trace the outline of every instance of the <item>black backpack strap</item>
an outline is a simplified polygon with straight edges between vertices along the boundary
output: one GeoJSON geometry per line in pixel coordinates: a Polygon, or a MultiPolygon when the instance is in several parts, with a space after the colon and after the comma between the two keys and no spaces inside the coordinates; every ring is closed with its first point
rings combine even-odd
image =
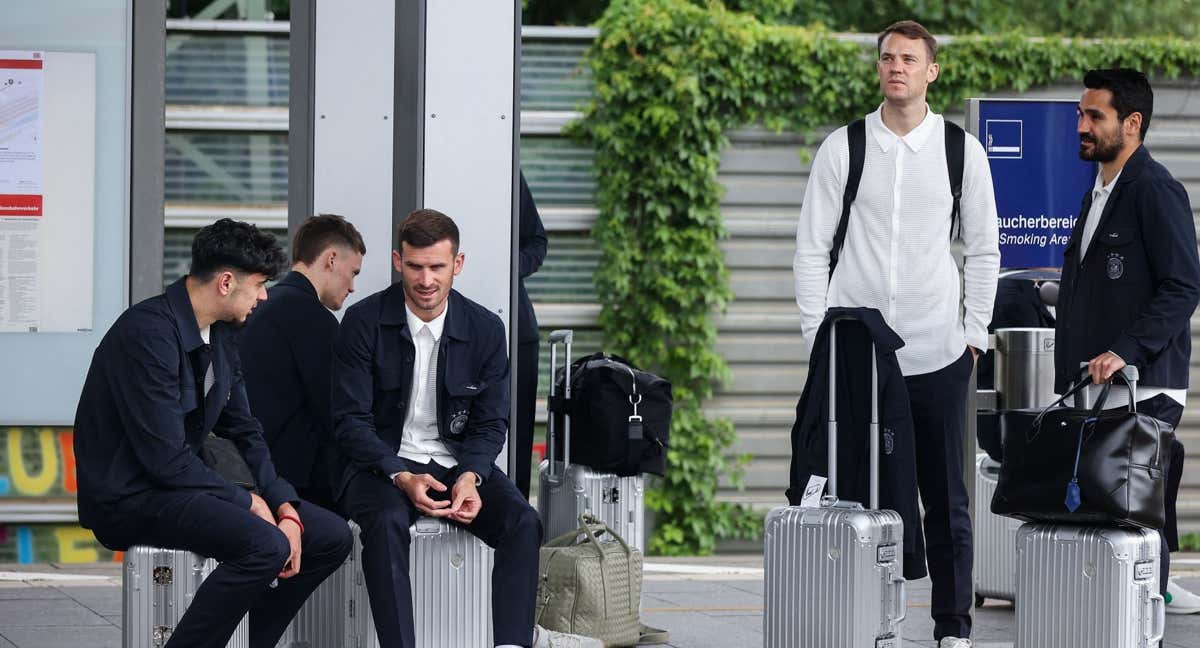
{"type": "Polygon", "coordinates": [[[866,138],[864,119],[859,119],[849,124],[847,128],[849,155],[849,164],[847,180],[844,189],[841,214],[830,252],[830,268],[829,273],[831,278],[837,263],[846,237],[851,206],[856,197],[864,166],[866,138]]]}
{"type": "Polygon", "coordinates": [[[959,227],[959,235],[961,235],[961,223],[959,223],[960,209],[960,201],[962,193],[963,173],[965,149],[965,133],[963,129],[949,120],[944,120],[945,130],[945,152],[953,203],[951,215],[950,233],[951,241],[956,237],[955,230],[956,222],[959,227]]]}

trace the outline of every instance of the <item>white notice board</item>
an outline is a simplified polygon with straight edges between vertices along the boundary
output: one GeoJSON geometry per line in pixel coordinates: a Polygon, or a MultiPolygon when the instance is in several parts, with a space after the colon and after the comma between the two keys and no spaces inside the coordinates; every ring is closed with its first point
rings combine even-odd
{"type": "Polygon", "coordinates": [[[0,333],[77,332],[93,330],[93,282],[79,280],[79,269],[92,267],[95,208],[95,54],[83,53],[0,50],[0,333]]]}

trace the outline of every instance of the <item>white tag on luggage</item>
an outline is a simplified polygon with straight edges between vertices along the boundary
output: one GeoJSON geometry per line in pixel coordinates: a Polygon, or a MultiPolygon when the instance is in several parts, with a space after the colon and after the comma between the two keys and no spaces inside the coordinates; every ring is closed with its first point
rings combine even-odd
{"type": "Polygon", "coordinates": [[[800,507],[820,507],[822,495],[828,478],[815,475],[811,475],[803,495],[800,507]]]}

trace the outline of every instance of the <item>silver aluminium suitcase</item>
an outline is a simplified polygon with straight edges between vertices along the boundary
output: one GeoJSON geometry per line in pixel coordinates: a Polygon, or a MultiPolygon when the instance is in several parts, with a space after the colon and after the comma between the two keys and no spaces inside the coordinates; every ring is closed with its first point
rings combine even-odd
{"type": "MultiPolygon", "coordinates": [[[[539,465],[538,508],[544,529],[544,537],[550,539],[577,528],[579,516],[586,513],[604,522],[632,547],[644,552],[645,547],[644,478],[640,475],[621,477],[611,473],[597,472],[588,467],[570,462],[571,426],[570,416],[563,416],[564,461],[555,461],[555,417],[550,415],[547,422],[548,458],[539,465]]],[[[550,335],[551,354],[550,371],[550,397],[556,396],[557,349],[560,343],[565,347],[565,366],[570,369],[573,332],[569,330],[555,330],[550,335]]],[[[571,395],[570,380],[565,380],[564,395],[568,400],[571,395]]]]}
{"type": "MultiPolygon", "coordinates": [[[[186,551],[135,545],[125,552],[122,579],[122,631],[124,648],[160,648],[166,644],[203,581],[217,566],[217,561],[186,551]]],[[[227,648],[249,648],[248,619],[244,617],[227,644],[227,648]]]]}
{"type": "Polygon", "coordinates": [[[977,607],[982,605],[987,598],[1011,601],[1015,601],[1016,533],[1022,522],[1016,519],[997,515],[991,512],[990,505],[998,480],[1000,465],[985,454],[980,452],[976,464],[974,507],[974,550],[973,567],[975,586],[975,602],[977,607]]]}
{"type": "Polygon", "coordinates": [[[1089,648],[1151,648],[1159,645],[1164,630],[1165,606],[1158,585],[1160,538],[1155,530],[1094,527],[1027,522],[1017,531],[1016,616],[1015,648],[1061,648],[1065,646],[1085,646],[1089,648]]]}
{"type": "Polygon", "coordinates": [[[878,379],[874,348],[872,352],[872,396],[870,434],[870,510],[858,503],[837,501],[836,330],[837,320],[830,327],[830,392],[828,430],[829,474],[828,493],[818,507],[789,506],[772,509],[765,521],[764,554],[765,579],[764,648],[901,648],[901,625],[906,613],[906,597],[903,573],[903,521],[897,512],[878,509],[879,463],[878,379]]]}
{"type": "Polygon", "coordinates": [[[492,648],[492,571],[495,552],[482,541],[460,527],[435,518],[421,517],[411,527],[410,564],[416,640],[418,648],[454,647],[459,648],[492,648]]]}
{"type": "MultiPolygon", "coordinates": [[[[435,518],[421,517],[410,528],[410,575],[415,633],[418,647],[490,648],[492,644],[491,572],[494,561],[494,551],[464,529],[435,518]]],[[[280,648],[380,648],[370,606],[361,561],[362,547],[359,526],[349,522],[355,545],[346,562],[313,592],[278,644],[280,648]]]]}
{"type": "Polygon", "coordinates": [[[357,525],[350,521],[353,543],[353,548],[343,565],[326,579],[310,596],[286,630],[277,647],[282,648],[369,648],[378,645],[360,562],[362,547],[357,525]]]}

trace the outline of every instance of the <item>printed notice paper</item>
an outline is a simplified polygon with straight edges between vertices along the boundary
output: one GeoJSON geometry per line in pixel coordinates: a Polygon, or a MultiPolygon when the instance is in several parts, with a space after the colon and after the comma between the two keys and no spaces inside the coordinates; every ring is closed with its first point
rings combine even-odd
{"type": "Polygon", "coordinates": [[[43,215],[42,171],[42,156],[44,96],[43,53],[39,51],[0,51],[0,217],[39,217],[43,215]]]}

